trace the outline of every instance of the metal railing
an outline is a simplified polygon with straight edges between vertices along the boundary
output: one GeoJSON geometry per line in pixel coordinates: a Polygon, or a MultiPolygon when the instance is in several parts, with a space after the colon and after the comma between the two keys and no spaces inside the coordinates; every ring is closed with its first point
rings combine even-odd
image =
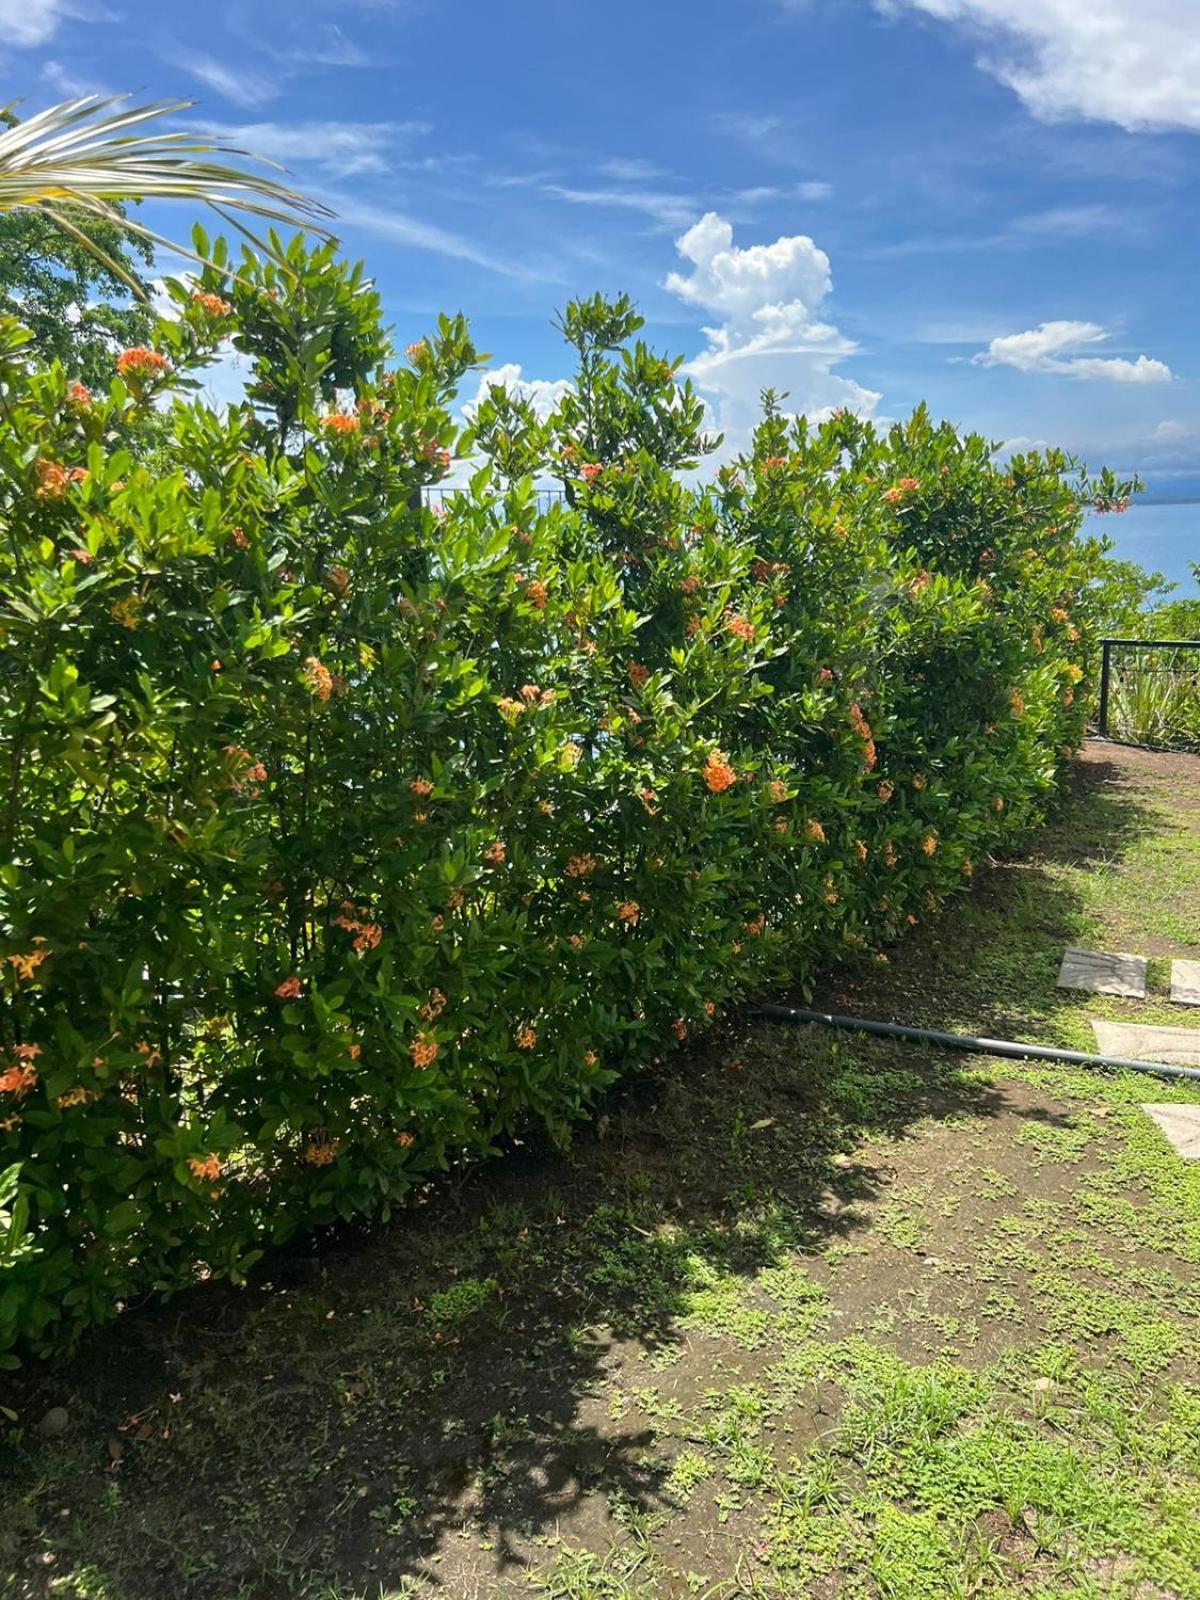
{"type": "Polygon", "coordinates": [[[1156,640],[1109,638],[1101,641],[1101,672],[1097,727],[1102,737],[1164,749],[1200,750],[1200,640],[1156,640]]]}

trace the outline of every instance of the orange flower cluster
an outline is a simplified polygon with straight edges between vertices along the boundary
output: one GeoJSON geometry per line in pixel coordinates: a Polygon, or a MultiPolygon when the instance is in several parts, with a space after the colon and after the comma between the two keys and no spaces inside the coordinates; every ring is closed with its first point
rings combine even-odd
{"type": "Polygon", "coordinates": [[[1014,717],[1020,718],[1024,715],[1026,707],[1023,697],[1018,690],[1013,690],[1009,697],[1009,703],[1014,717]]]}
{"type": "Polygon", "coordinates": [[[679,591],[684,597],[689,597],[695,593],[700,587],[700,578],[693,574],[684,578],[679,585],[679,591]]]}
{"type": "Polygon", "coordinates": [[[244,531],[241,527],[232,527],[229,533],[229,541],[236,549],[245,550],[249,545],[249,540],[244,531]]]}
{"type": "Polygon", "coordinates": [[[428,353],[428,346],[424,340],[410,343],[405,348],[405,354],[408,361],[415,366],[421,364],[428,353]]]}
{"type": "Polygon", "coordinates": [[[423,1020],[432,1024],[441,1014],[447,1002],[444,993],[436,986],[430,989],[428,1000],[420,1007],[419,1013],[423,1020]]]}
{"type": "Polygon", "coordinates": [[[584,1053],[583,1062],[586,1069],[591,1070],[595,1068],[598,1064],[599,1058],[595,1051],[590,1049],[584,1053]]]}
{"type": "Polygon", "coordinates": [[[894,786],[889,780],[885,780],[878,785],[877,794],[880,802],[885,803],[891,798],[894,793],[894,786]]]}
{"type": "Polygon", "coordinates": [[[524,1051],[530,1050],[536,1045],[537,1037],[535,1029],[530,1026],[525,1026],[519,1030],[515,1036],[515,1044],[518,1049],[524,1051]]]}
{"type": "Polygon", "coordinates": [[[360,419],[355,414],[339,413],[330,413],[321,419],[321,425],[333,433],[345,436],[358,432],[360,425],[360,419]]]}
{"type": "Polygon", "coordinates": [[[230,315],[232,308],[231,304],[214,293],[196,292],[192,297],[193,302],[209,317],[222,318],[230,315]]]}
{"type": "Polygon", "coordinates": [[[56,1108],[67,1109],[80,1104],[88,1103],[98,1098],[97,1093],[77,1085],[55,1099],[56,1108]]]}
{"type": "Polygon", "coordinates": [[[780,561],[770,562],[757,558],[751,565],[751,576],[754,581],[762,583],[787,576],[791,570],[788,563],[780,561]]]}
{"type": "Polygon", "coordinates": [[[932,580],[931,574],[926,570],[922,569],[911,578],[906,586],[906,592],[910,598],[916,598],[928,587],[932,580]]]}
{"type": "Polygon", "coordinates": [[[753,919],[746,921],[743,925],[745,932],[753,937],[758,937],[764,932],[766,925],[766,919],[765,914],[760,912],[753,919]]]}
{"type": "Polygon", "coordinates": [[[583,480],[590,485],[601,475],[604,469],[602,465],[597,463],[585,463],[580,469],[580,475],[583,480]]]}
{"type": "Polygon", "coordinates": [[[18,979],[27,981],[31,980],[42,963],[49,958],[50,952],[44,949],[37,949],[25,954],[13,953],[6,958],[18,979]]]}
{"type": "Polygon", "coordinates": [[[411,781],[409,785],[410,791],[419,798],[425,798],[433,792],[433,783],[429,780],[422,777],[411,781]]]}
{"type": "Polygon", "coordinates": [[[876,749],[871,729],[858,703],[852,703],[848,713],[851,724],[863,744],[864,765],[869,772],[874,769],[877,757],[876,749]]]}
{"type": "Polygon", "coordinates": [[[638,661],[630,661],[627,666],[627,674],[630,682],[634,688],[641,689],[649,678],[649,669],[638,661]]]}
{"type": "Polygon", "coordinates": [[[897,865],[897,855],[894,842],[889,839],[884,842],[882,849],[883,859],[886,867],[892,869],[897,865]]]}
{"type": "Polygon", "coordinates": [[[772,780],[768,785],[768,793],[771,800],[776,803],[781,803],[787,800],[788,792],[786,784],[779,780],[772,780]]]}
{"type": "Polygon", "coordinates": [[[423,1069],[431,1065],[438,1055],[439,1047],[436,1041],[421,1033],[410,1045],[409,1050],[410,1058],[415,1069],[423,1069]]]}
{"type": "Polygon", "coordinates": [[[0,1074],[0,1091],[13,1095],[17,1100],[25,1097],[34,1087],[39,1079],[34,1063],[41,1052],[39,1045],[23,1044],[14,1047],[13,1053],[17,1058],[17,1063],[0,1074]]]}
{"type": "Polygon", "coordinates": [[[817,676],[818,683],[825,685],[831,683],[834,679],[834,674],[828,666],[822,666],[819,670],[817,676]]]}
{"type": "Polygon", "coordinates": [[[708,753],[703,770],[704,781],[711,793],[722,793],[736,783],[736,774],[733,768],[729,765],[722,752],[715,750],[708,753]]]}
{"type": "Polygon", "coordinates": [[[302,993],[301,979],[293,975],[285,979],[277,985],[274,991],[275,997],[282,1000],[287,1000],[298,998],[302,993]]]}
{"type": "Polygon", "coordinates": [[[687,1034],[687,1026],[684,1018],[676,1018],[671,1025],[671,1029],[676,1039],[681,1041],[685,1039],[687,1034]]]}
{"type": "Polygon", "coordinates": [[[335,1144],[325,1140],[313,1140],[308,1143],[304,1151],[304,1159],[307,1164],[317,1167],[322,1167],[331,1164],[336,1154],[335,1144]]]}
{"type": "Polygon", "coordinates": [[[937,836],[931,832],[924,835],[921,841],[921,849],[927,856],[931,856],[935,854],[938,848],[938,841],[937,836]]]}
{"type": "Polygon", "coordinates": [[[821,823],[815,819],[809,819],[806,823],[804,832],[807,839],[812,842],[819,843],[827,843],[827,837],[821,823]]]}
{"type": "Polygon", "coordinates": [[[621,922],[634,926],[638,923],[640,916],[640,907],[638,902],[630,900],[618,903],[616,910],[618,918],[621,922]]]}
{"type": "Polygon", "coordinates": [[[146,347],[132,347],[121,351],[116,360],[116,370],[121,377],[149,378],[161,375],[169,369],[169,363],[163,355],[146,347]]]}
{"type": "Polygon", "coordinates": [[[569,877],[585,877],[591,874],[597,867],[598,861],[594,855],[587,854],[573,856],[567,860],[565,871],[569,877]]]}
{"type": "Polygon", "coordinates": [[[485,847],[482,853],[483,860],[493,864],[502,864],[506,858],[505,846],[501,840],[495,840],[485,847]]]}
{"type": "Polygon", "coordinates": [[[414,1136],[411,1132],[405,1131],[400,1131],[395,1136],[395,1142],[401,1149],[410,1147],[414,1142],[414,1136]]]}
{"type": "Polygon", "coordinates": [[[76,381],[71,384],[67,391],[67,399],[73,405],[83,408],[91,404],[91,394],[89,390],[82,382],[76,381]]]}
{"type": "Polygon", "coordinates": [[[309,656],[306,661],[301,675],[317,702],[326,703],[330,698],[334,688],[333,677],[326,666],[315,656],[309,656]]]}
{"type": "Polygon", "coordinates": [[[257,786],[267,781],[267,772],[263,762],[255,760],[249,752],[240,747],[231,745],[225,747],[225,754],[235,760],[239,769],[230,779],[229,787],[237,794],[248,793],[251,799],[257,798],[260,792],[257,786]]]}
{"type": "Polygon", "coordinates": [[[725,624],[726,631],[743,642],[753,642],[755,635],[754,625],[739,615],[735,614],[728,617],[725,624]]]}
{"type": "Polygon", "coordinates": [[[215,1181],[219,1177],[221,1170],[221,1161],[216,1154],[211,1153],[203,1157],[193,1157],[188,1159],[187,1166],[197,1180],[209,1182],[215,1181]]]}
{"type": "Polygon", "coordinates": [[[548,591],[545,584],[541,580],[533,579],[525,587],[525,595],[530,604],[538,611],[544,610],[548,597],[548,591]]]}

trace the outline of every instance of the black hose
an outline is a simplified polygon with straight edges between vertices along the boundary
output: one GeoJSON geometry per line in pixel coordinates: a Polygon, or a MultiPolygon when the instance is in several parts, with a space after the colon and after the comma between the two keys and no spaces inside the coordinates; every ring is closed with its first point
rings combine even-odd
{"type": "Polygon", "coordinates": [[[1127,1070],[1167,1077],[1200,1081],[1200,1069],[1088,1053],[1067,1049],[983,1038],[906,1025],[887,1023],[773,1004],[761,1004],[752,1008],[752,1014],[773,1020],[819,1025],[889,1038],[896,1038],[935,1046],[1019,1059],[1041,1060],[1096,1069],[1127,1070]]]}

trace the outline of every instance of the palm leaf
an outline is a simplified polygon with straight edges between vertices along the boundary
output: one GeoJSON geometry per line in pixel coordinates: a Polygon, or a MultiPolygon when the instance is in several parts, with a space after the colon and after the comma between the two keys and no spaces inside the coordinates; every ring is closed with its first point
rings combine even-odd
{"type": "MultiPolygon", "coordinates": [[[[119,202],[176,199],[210,206],[245,233],[241,217],[257,218],[329,236],[321,221],[334,215],[328,208],[267,175],[215,157],[232,157],[282,169],[244,150],[182,130],[161,128],[161,119],[189,110],[192,102],[176,101],[130,106],[129,97],[87,95],[55,105],[0,132],[0,212],[18,208],[37,209],[90,252],[139,295],[142,287],[81,226],[87,214],[197,260],[193,253],[155,233],[118,210],[119,202]]],[[[250,232],[251,241],[270,254],[275,254],[250,232]]]]}

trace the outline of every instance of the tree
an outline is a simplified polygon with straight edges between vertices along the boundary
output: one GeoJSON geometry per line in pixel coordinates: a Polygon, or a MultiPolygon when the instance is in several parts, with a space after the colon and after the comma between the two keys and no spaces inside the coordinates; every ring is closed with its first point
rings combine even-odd
{"type": "MultiPolygon", "coordinates": [[[[156,319],[143,299],[131,297],[126,282],[154,259],[149,243],[123,233],[121,223],[98,220],[79,210],[72,215],[73,225],[99,248],[93,250],[56,226],[49,217],[33,209],[16,209],[0,213],[0,315],[12,315],[33,334],[33,354],[44,364],[58,359],[74,377],[91,386],[108,385],[116,349],[146,343],[156,319]],[[117,276],[105,262],[107,256],[120,264],[123,276],[117,276]]],[[[0,119],[10,127],[16,123],[10,112],[0,112],[0,119]]],[[[113,207],[123,220],[124,208],[113,207]]]]}

